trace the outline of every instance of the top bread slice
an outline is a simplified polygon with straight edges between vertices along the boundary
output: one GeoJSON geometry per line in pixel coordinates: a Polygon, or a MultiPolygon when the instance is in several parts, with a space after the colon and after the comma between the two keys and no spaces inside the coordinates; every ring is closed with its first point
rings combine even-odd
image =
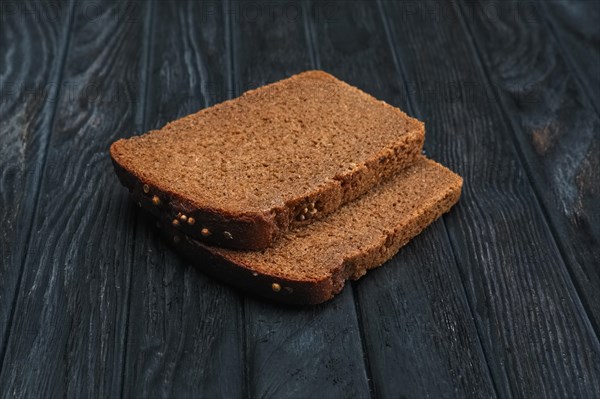
{"type": "Polygon", "coordinates": [[[169,123],[161,129],[112,143],[110,151],[115,169],[122,183],[129,188],[136,202],[186,234],[212,245],[241,249],[263,249],[269,247],[291,227],[306,225],[329,214],[412,163],[421,152],[424,139],[423,123],[322,71],[309,71],[245,93],[239,98],[221,103],[169,123]]]}
{"type": "Polygon", "coordinates": [[[393,256],[401,247],[454,205],[461,195],[462,178],[438,163],[419,156],[414,164],[329,216],[306,227],[293,228],[271,247],[262,251],[241,251],[208,246],[182,234],[168,225],[160,229],[178,251],[206,273],[244,290],[276,301],[295,304],[316,304],[330,299],[342,289],[347,279],[357,279],[371,269],[380,265],[393,256]]]}

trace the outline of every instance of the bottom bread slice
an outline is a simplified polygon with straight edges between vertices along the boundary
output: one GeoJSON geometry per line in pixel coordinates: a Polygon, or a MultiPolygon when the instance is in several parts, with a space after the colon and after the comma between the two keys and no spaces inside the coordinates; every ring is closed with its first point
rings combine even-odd
{"type": "Polygon", "coordinates": [[[368,270],[381,265],[392,257],[406,243],[453,206],[459,199],[462,187],[462,178],[436,162],[420,157],[413,165],[325,219],[305,227],[290,231],[272,247],[261,251],[238,251],[208,246],[171,228],[163,230],[176,247],[187,259],[210,275],[249,292],[281,302],[299,304],[317,304],[330,299],[341,291],[347,279],[359,279],[368,270]]]}

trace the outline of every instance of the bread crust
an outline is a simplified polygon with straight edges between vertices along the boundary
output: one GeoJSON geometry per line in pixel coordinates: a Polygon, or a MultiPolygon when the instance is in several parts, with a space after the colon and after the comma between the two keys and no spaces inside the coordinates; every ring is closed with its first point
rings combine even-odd
{"type": "MultiPolygon", "coordinates": [[[[414,237],[451,208],[460,198],[462,187],[462,178],[448,171],[448,180],[442,183],[442,188],[432,197],[414,198],[415,211],[410,218],[395,226],[387,226],[385,237],[358,251],[344,254],[339,263],[333,266],[327,276],[319,278],[290,279],[277,274],[262,271],[259,266],[244,262],[240,257],[230,256],[234,251],[206,245],[169,226],[161,229],[166,238],[183,257],[209,275],[252,294],[275,301],[290,304],[308,305],[321,303],[331,299],[342,290],[347,280],[360,278],[369,270],[380,266],[392,257],[414,237]]],[[[427,161],[431,167],[432,161],[427,161]]],[[[436,167],[443,168],[440,164],[436,167]]],[[[329,260],[323,259],[323,263],[329,260]]]]}
{"type": "MultiPolygon", "coordinates": [[[[301,118],[303,106],[312,109],[317,104],[328,104],[336,96],[319,98],[314,85],[328,88],[352,102],[332,105],[333,109],[346,109],[355,102],[360,107],[350,114],[343,114],[316,128],[328,131],[356,130],[367,143],[375,131],[386,132],[386,142],[379,148],[371,143],[369,153],[358,156],[355,162],[328,175],[323,175],[303,191],[297,189],[288,195],[259,207],[232,207],[213,200],[206,202],[197,198],[201,193],[190,194],[182,187],[175,188],[167,176],[156,177],[157,165],[137,161],[143,158],[135,150],[138,144],[151,141],[159,131],[148,132],[145,141],[138,137],[118,140],[111,145],[110,152],[116,173],[121,183],[129,189],[134,201],[167,224],[171,223],[184,233],[211,245],[235,249],[260,250],[271,246],[292,227],[307,225],[326,216],[411,164],[422,151],[425,132],[423,123],[405,114],[400,110],[322,71],[307,71],[263,87],[246,92],[236,99],[226,101],[169,123],[160,130],[176,135],[178,131],[194,132],[198,122],[209,118],[210,123],[236,130],[244,130],[247,122],[286,114],[273,103],[273,99],[295,101],[296,117],[301,118]],[[384,115],[373,124],[360,124],[365,115],[384,115]],[[236,104],[243,104],[243,113],[234,115],[240,119],[230,117],[236,104]],[[257,110],[267,110],[263,116],[252,114],[257,110]],[[348,118],[358,125],[347,126],[348,118]],[[370,108],[366,112],[362,107],[370,108]]],[[[336,159],[328,159],[328,151],[324,150],[317,155],[329,165],[336,165],[336,159]]],[[[295,131],[287,124],[286,137],[293,137],[295,131]]],[[[168,175],[177,175],[179,168],[168,169],[168,175]]],[[[246,198],[247,193],[240,190],[237,199],[246,198]]],[[[164,134],[157,141],[166,146],[164,134]]],[[[236,182],[229,179],[232,185],[229,192],[233,192],[236,182]]],[[[253,187],[267,192],[270,187],[253,187]]],[[[254,155],[259,159],[264,155],[259,152],[254,155]]],[[[204,165],[199,165],[199,172],[203,173],[204,165]]],[[[309,137],[322,137],[320,132],[309,137]]],[[[325,119],[320,113],[318,120],[325,119]]]]}
{"type": "Polygon", "coordinates": [[[117,141],[111,145],[110,152],[115,171],[122,185],[128,188],[133,201],[160,219],[163,224],[169,224],[178,219],[178,215],[185,215],[187,220],[193,217],[194,225],[179,220],[175,227],[188,235],[211,245],[234,249],[259,250],[269,247],[292,227],[305,226],[330,214],[345,204],[359,197],[371,188],[412,164],[421,153],[424,141],[424,128],[420,131],[413,131],[403,135],[392,146],[383,149],[363,163],[358,164],[350,171],[325,182],[315,190],[307,192],[301,197],[289,199],[282,207],[275,207],[266,212],[230,213],[222,209],[218,210],[194,205],[176,193],[165,190],[159,183],[154,185],[150,182],[146,182],[131,169],[127,169],[119,160],[117,147],[122,140],[117,141]],[[319,204],[319,212],[314,217],[300,222],[297,217],[301,210],[315,203],[319,204]],[[161,201],[157,204],[153,202],[155,195],[161,201]],[[207,229],[208,234],[202,234],[202,229],[207,229]]]}

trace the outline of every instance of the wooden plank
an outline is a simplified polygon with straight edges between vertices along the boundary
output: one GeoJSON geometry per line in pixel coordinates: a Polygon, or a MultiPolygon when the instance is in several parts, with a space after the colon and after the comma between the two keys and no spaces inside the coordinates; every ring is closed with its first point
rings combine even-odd
{"type": "MultiPolygon", "coordinates": [[[[179,259],[154,226],[154,219],[140,213],[136,227],[134,261],[125,371],[124,397],[243,397],[243,327],[241,323],[241,299],[237,292],[201,273],[192,266],[179,259]]],[[[148,84],[148,125],[156,129],[170,121],[225,99],[227,83],[228,55],[225,50],[225,31],[223,9],[218,3],[190,2],[157,2],[153,37],[146,38],[152,42],[151,73],[148,84]]]]}
{"type": "MultiPolygon", "coordinates": [[[[253,298],[247,298],[245,308],[248,397],[311,397],[328,398],[351,397],[369,397],[369,389],[364,365],[358,325],[351,288],[347,287],[339,297],[321,306],[289,308],[267,303],[253,298]]],[[[276,80],[313,67],[307,45],[301,2],[272,3],[233,2],[229,4],[232,21],[233,50],[236,62],[234,66],[237,93],[276,80]]]]}
{"type": "Polygon", "coordinates": [[[459,172],[466,180],[461,202],[446,218],[447,226],[467,293],[496,387],[500,396],[533,397],[595,397],[600,390],[600,345],[585,313],[545,220],[511,137],[512,133],[492,95],[493,91],[476,61],[470,41],[452,4],[434,1],[420,2],[416,9],[411,2],[383,2],[383,12],[390,26],[391,40],[407,85],[414,89],[411,94],[427,124],[428,153],[459,172]]]}
{"type": "Polygon", "coordinates": [[[285,307],[252,298],[247,299],[246,316],[248,384],[250,397],[284,397],[288,398],[311,397],[326,398],[369,397],[369,389],[362,356],[361,344],[351,288],[347,287],[340,295],[329,302],[321,305],[309,307],[285,307]]]}
{"type": "MultiPolygon", "coordinates": [[[[121,393],[123,359],[129,289],[135,208],[130,205],[124,192],[116,184],[108,154],[108,147],[113,140],[134,129],[136,110],[139,105],[138,90],[146,3],[116,2],[94,3],[93,13],[89,7],[77,7],[63,80],[69,84],[60,93],[41,189],[23,274],[0,381],[0,386],[13,397],[118,397],[121,393]]],[[[41,54],[29,48],[35,58],[41,54]]]]}
{"type": "Polygon", "coordinates": [[[496,89],[512,129],[516,143],[522,153],[535,190],[548,216],[561,250],[596,331],[600,331],[600,271],[600,202],[597,197],[600,184],[600,117],[588,103],[588,99],[578,84],[557,44],[546,30],[546,24],[536,8],[527,8],[528,18],[515,18],[510,15],[523,15],[522,5],[512,3],[483,3],[473,4],[467,21],[487,72],[496,89]],[[497,16],[491,19],[485,12],[492,4],[498,9],[497,16]],[[498,46],[497,43],[511,43],[510,46],[498,46]]]}
{"type": "MultiPolygon", "coordinates": [[[[495,397],[496,395],[451,247],[443,222],[438,221],[415,239],[382,268],[371,271],[356,283],[363,333],[376,396],[385,397],[495,397]]],[[[354,1],[335,7],[335,13],[322,3],[313,3],[311,17],[315,40],[318,44],[318,57],[324,69],[382,99],[409,112],[411,108],[401,80],[397,76],[393,58],[386,40],[386,36],[377,7],[368,2],[354,1]]]]}
{"type": "Polygon", "coordinates": [[[70,14],[72,8],[65,2],[56,2],[51,11],[40,8],[39,3],[29,1],[25,2],[2,4],[0,32],[0,131],[0,232],[0,371],[1,371],[13,309],[23,269],[23,262],[27,249],[48,142],[56,106],[55,98],[62,83],[61,76],[71,23],[70,14]]]}
{"type": "Polygon", "coordinates": [[[582,89],[590,98],[595,108],[596,112],[600,113],[600,23],[600,2],[593,0],[578,1],[572,0],[552,0],[536,3],[538,7],[546,12],[537,12],[537,8],[529,6],[535,11],[533,21],[539,20],[543,22],[547,16],[550,23],[550,28],[553,32],[556,39],[560,44],[564,53],[568,56],[566,60],[579,77],[579,82],[582,89]]]}

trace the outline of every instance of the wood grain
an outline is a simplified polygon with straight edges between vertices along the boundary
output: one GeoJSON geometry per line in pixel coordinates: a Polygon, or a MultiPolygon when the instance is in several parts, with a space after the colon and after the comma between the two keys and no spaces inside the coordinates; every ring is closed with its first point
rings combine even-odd
{"type": "MultiPolygon", "coordinates": [[[[248,397],[329,398],[352,397],[369,397],[369,388],[363,360],[359,330],[351,289],[347,287],[340,296],[333,301],[316,307],[290,308],[274,305],[252,298],[246,300],[245,314],[247,358],[247,372],[248,397]]],[[[253,3],[231,2],[233,50],[235,55],[234,76],[236,92],[240,92],[312,68],[302,13],[302,4],[298,2],[286,2],[278,6],[271,3],[253,3]],[[244,11],[248,4],[255,8],[256,12],[244,11]]]]}
{"type": "Polygon", "coordinates": [[[500,396],[533,397],[595,397],[600,389],[600,345],[585,313],[579,304],[579,299],[538,203],[499,105],[494,101],[493,90],[482,71],[455,9],[450,5],[434,2],[421,2],[416,10],[407,2],[385,2],[383,14],[387,16],[391,30],[390,38],[406,83],[411,90],[419,115],[426,120],[428,153],[454,169],[466,179],[461,203],[446,218],[447,226],[469,300],[495,385],[500,396]]]}
{"type": "Polygon", "coordinates": [[[598,198],[600,183],[600,117],[589,104],[588,99],[579,86],[556,42],[550,35],[537,8],[527,8],[527,18],[523,18],[525,11],[515,4],[481,2],[473,6],[468,23],[490,79],[493,83],[512,129],[516,143],[522,153],[535,190],[548,216],[556,238],[596,332],[600,331],[600,268],[600,202],[598,198]],[[492,4],[498,9],[497,17],[491,18],[485,11],[492,4]]]}
{"type": "Polygon", "coordinates": [[[144,3],[97,2],[94,14],[87,13],[85,8],[78,8],[74,18],[74,25],[65,66],[64,81],[69,83],[57,100],[58,111],[54,123],[30,241],[27,250],[21,287],[14,312],[15,318],[11,328],[0,383],[6,393],[18,397],[120,397],[132,251],[134,213],[125,196],[115,182],[107,150],[111,142],[134,128],[141,58],[144,3]]]}
{"type": "Polygon", "coordinates": [[[549,21],[550,28],[567,58],[566,60],[571,66],[579,80],[580,87],[590,98],[597,113],[600,113],[600,26],[600,2],[592,0],[553,0],[539,3],[539,16],[541,21],[549,21]],[[542,10],[546,11],[545,15],[542,10]]]}
{"type": "MultiPolygon", "coordinates": [[[[430,227],[381,268],[370,272],[355,284],[362,323],[364,341],[376,396],[383,397],[495,397],[496,395],[454,258],[453,252],[443,222],[439,221],[430,227]]],[[[339,7],[334,14],[318,7],[326,7],[320,3],[313,3],[312,21],[310,26],[315,27],[314,37],[318,47],[318,58],[323,68],[344,80],[408,112],[412,111],[402,81],[397,75],[378,8],[367,2],[353,1],[351,7],[339,7]],[[330,15],[325,22],[317,20],[319,15],[330,15]]]]}
{"type": "Polygon", "coordinates": [[[599,103],[597,2],[564,0],[547,3],[404,1],[171,1],[99,1],[91,2],[2,2],[0,23],[0,397],[525,397],[599,397],[600,369],[598,274],[599,103]],[[455,209],[406,246],[395,259],[345,289],[339,297],[318,307],[284,307],[247,296],[207,277],[179,259],[148,217],[133,204],[114,176],[107,152],[111,141],[152,128],[251,88],[318,66],[427,121],[426,153],[465,176],[465,194],[455,209]]]}
{"type": "Polygon", "coordinates": [[[39,8],[36,13],[23,12],[23,7],[35,7],[36,2],[20,2],[20,8],[16,3],[3,5],[0,26],[0,128],[1,132],[0,159],[0,246],[0,373],[8,337],[13,307],[18,291],[23,270],[23,262],[26,255],[42,172],[44,166],[52,122],[56,107],[56,96],[62,83],[61,76],[70,28],[70,6],[64,2],[56,2],[51,13],[39,8]]]}
{"type": "MultiPolygon", "coordinates": [[[[204,275],[180,259],[159,233],[154,218],[140,212],[135,231],[134,264],[125,368],[124,397],[192,397],[227,398],[244,397],[243,332],[240,295],[226,286],[204,275]]],[[[172,120],[226,99],[228,54],[225,50],[225,30],[222,7],[215,3],[192,2],[157,2],[154,18],[154,34],[146,39],[153,43],[150,58],[150,73],[147,95],[146,127],[157,128],[172,120]]]]}

